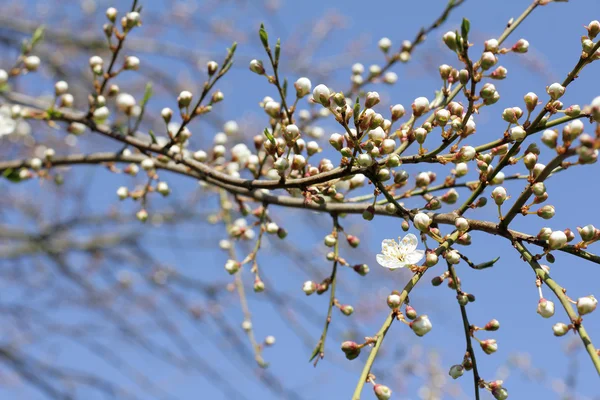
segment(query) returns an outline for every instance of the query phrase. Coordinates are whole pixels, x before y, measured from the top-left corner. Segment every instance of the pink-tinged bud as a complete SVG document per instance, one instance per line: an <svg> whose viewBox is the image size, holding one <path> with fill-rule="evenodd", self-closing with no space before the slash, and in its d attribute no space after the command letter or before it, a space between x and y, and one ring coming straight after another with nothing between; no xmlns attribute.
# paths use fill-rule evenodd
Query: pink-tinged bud
<svg viewBox="0 0 600 400"><path fill-rule="evenodd" d="M497 63L497 57L491 52L485 51L482 55L480 62L481 67L484 71L489 69Z"/></svg>
<svg viewBox="0 0 600 400"><path fill-rule="evenodd" d="M498 320L494 319L492 319L485 325L484 329L487 331L496 331L500 328L500 324Z"/></svg>
<svg viewBox="0 0 600 400"><path fill-rule="evenodd" d="M358 273L359 275L363 276L367 275L370 269L369 268L367 264L359 264L352 267L354 271Z"/></svg>
<svg viewBox="0 0 600 400"><path fill-rule="evenodd" d="M588 314L592 312L596 309L598 301L597 300L593 295L589 295L591 296L582 297L577 300L577 307L579 314L580 315L584 315Z"/></svg>
<svg viewBox="0 0 600 400"><path fill-rule="evenodd" d="M387 302L388 306L392 309L396 309L400 307L402 304L401 298L398 292L396 291L395 291L387 297Z"/></svg>
<svg viewBox="0 0 600 400"><path fill-rule="evenodd" d="M512 51L518 53L525 53L527 52L529 47L529 43L527 40L523 39L519 39L512 48Z"/></svg>
<svg viewBox="0 0 600 400"><path fill-rule="evenodd" d="M538 159L537 155L533 153L528 153L524 156L523 161L526 167L529 171L533 170L533 169L537 163Z"/></svg>
<svg viewBox="0 0 600 400"><path fill-rule="evenodd" d="M553 231L550 235L548 239L548 245L551 250L559 249L566 245L567 241L567 237L566 234L562 231Z"/></svg>
<svg viewBox="0 0 600 400"><path fill-rule="evenodd" d="M304 283L302 289L307 296L312 294L317 290L317 286L315 282L311 281L307 281L305 282Z"/></svg>
<svg viewBox="0 0 600 400"><path fill-rule="evenodd" d="M375 211L373 206L369 206L362 214L363 219L367 220L368 221L372 220L374 217Z"/></svg>
<svg viewBox="0 0 600 400"><path fill-rule="evenodd" d="M191 92L187 91L182 91L177 98L178 104L180 108L188 106L191 102L193 96Z"/></svg>
<svg viewBox="0 0 600 400"><path fill-rule="evenodd" d="M427 315L422 315L417 317L414 321L410 322L409 326L413 331L416 335L421 337L428 333L432 329L432 325Z"/></svg>
<svg viewBox="0 0 600 400"><path fill-rule="evenodd" d="M569 326L563 323L556 323L553 327L553 332L555 336L560 337L566 335L569 331L570 330Z"/></svg>
<svg viewBox="0 0 600 400"><path fill-rule="evenodd" d="M405 110L404 108L400 103L390 107L392 120L394 122L401 118L405 115Z"/></svg>
<svg viewBox="0 0 600 400"><path fill-rule="evenodd" d="M507 198L507 194L506 189L500 186L495 188L492 192L491 196L494 200L497 205L502 205Z"/></svg>
<svg viewBox="0 0 600 400"><path fill-rule="evenodd" d="M495 39L490 39L484 42L484 49L486 52L497 53L499 48L499 44L497 40Z"/></svg>
<svg viewBox="0 0 600 400"><path fill-rule="evenodd" d="M544 219L550 219L555 216L555 211L554 207L550 205L546 205L537 210L537 215L540 217ZM554 234L555 232L559 232L561 231L556 231L552 233ZM566 240L566 234L565 236L565 242ZM557 239L558 241L558 237L557 235ZM552 239L552 234L551 237Z"/></svg>
<svg viewBox="0 0 600 400"><path fill-rule="evenodd" d="M335 133L330 136L329 141L329 142L335 149L339 151L343 147L344 141L344 137L337 133Z"/></svg>
<svg viewBox="0 0 600 400"><path fill-rule="evenodd" d="M457 50L457 38L455 32L451 31L450 31L446 33L445 33L442 38L445 44L447 45L450 50L455 51Z"/></svg>
<svg viewBox="0 0 600 400"><path fill-rule="evenodd" d="M581 109L579 105L571 105L566 109L564 110L566 115L570 117L578 117L581 113Z"/></svg>
<svg viewBox="0 0 600 400"><path fill-rule="evenodd" d="M415 100L412 104L413 116L417 117L421 116L429 111L430 107L430 105L428 99L424 97L420 97L416 99Z"/></svg>
<svg viewBox="0 0 600 400"><path fill-rule="evenodd" d="M378 384L377 383L374 387L374 392L378 400L388 400L391 398L392 390L388 387L384 385Z"/></svg>
<svg viewBox="0 0 600 400"><path fill-rule="evenodd" d="M556 131L552 130L545 130L542 135L541 140L547 146L552 149L556 148L557 144L558 134Z"/></svg>
<svg viewBox="0 0 600 400"><path fill-rule="evenodd" d="M408 319L412 320L416 319L418 315L416 310L411 306L407 305L405 310L405 314Z"/></svg>
<svg viewBox="0 0 600 400"><path fill-rule="evenodd" d="M261 60L252 59L249 65L249 69L253 72L259 75L263 75L265 73L265 69Z"/></svg>
<svg viewBox="0 0 600 400"><path fill-rule="evenodd" d="M421 231L424 232L428 231L430 226L432 222L431 218L426 214L422 213L417 213L414 218L413 222L415 227Z"/></svg>
<svg viewBox="0 0 600 400"><path fill-rule="evenodd" d="M547 87L547 92L553 100L557 100L564 95L565 91L565 87L558 83L554 83Z"/></svg>
<svg viewBox="0 0 600 400"><path fill-rule="evenodd" d="M532 191L535 196L542 196L546 191L545 184L542 182L536 182L532 187Z"/></svg>
<svg viewBox="0 0 600 400"><path fill-rule="evenodd" d="M546 227L545 227L541 229L537 236L538 239L540 240L544 240L544 241L549 239L552 233L552 231L550 228Z"/></svg>
<svg viewBox="0 0 600 400"><path fill-rule="evenodd" d="M325 85L321 84L318 85L318 86L314 88L313 93L313 98L316 102L321 104L326 107L329 107L329 99L331 95L331 93L329 89Z"/></svg>
<svg viewBox="0 0 600 400"><path fill-rule="evenodd" d="M453 264L458 264L460 261L460 257L459 253L455 250L450 250L445 253L445 258L448 263Z"/></svg>
<svg viewBox="0 0 600 400"><path fill-rule="evenodd" d="M232 275L239 271L240 267L241 267L241 263L231 259L229 259L225 264L225 269L228 273Z"/></svg>
<svg viewBox="0 0 600 400"><path fill-rule="evenodd" d="M525 138L527 134L525 130L521 127L520 126L516 126L510 129L510 136L512 140L519 142L525 139Z"/></svg>
<svg viewBox="0 0 600 400"><path fill-rule="evenodd" d="M447 124L451 116L449 111L445 109L439 109L435 114L435 119L438 124L439 125L443 127Z"/></svg>
<svg viewBox="0 0 600 400"><path fill-rule="evenodd" d="M346 341L342 343L341 348L345 355L347 359L352 360L356 358L360 355L361 350L357 343L350 341Z"/></svg>
<svg viewBox="0 0 600 400"><path fill-rule="evenodd" d="M349 316L353 314L354 310L354 308L350 305L344 305L340 307L340 310L344 315Z"/></svg>
<svg viewBox="0 0 600 400"><path fill-rule="evenodd" d="M492 79L499 80L505 79L507 76L507 70L506 68L502 66L498 66L490 75L491 80Z"/></svg>
<svg viewBox="0 0 600 400"><path fill-rule="evenodd" d="M431 267L437 264L438 262L438 257L436 253L434 252L428 252L426 255L425 264L429 267Z"/></svg>
<svg viewBox="0 0 600 400"><path fill-rule="evenodd" d="M259 279L256 279L253 287L254 292L259 293L263 292L265 288L265 285L263 281Z"/></svg>
<svg viewBox="0 0 600 400"><path fill-rule="evenodd" d="M310 93L312 86L311 82L308 78L304 77L300 77L294 84L294 86L296 90L296 95L298 98L302 98Z"/></svg>
<svg viewBox="0 0 600 400"><path fill-rule="evenodd" d="M348 244L353 248L357 248L358 247L360 243L360 239L357 237L353 235L347 235L346 239L347 239Z"/></svg>
<svg viewBox="0 0 600 400"><path fill-rule="evenodd" d="M450 368L449 373L449 374L453 379L457 379L463 375L464 373L465 368L461 365L454 365Z"/></svg>
<svg viewBox="0 0 600 400"><path fill-rule="evenodd" d="M476 149L471 146L464 146L457 152L455 157L456 161L461 162L466 162L470 161L474 159L476 155Z"/></svg>
<svg viewBox="0 0 600 400"><path fill-rule="evenodd" d="M588 30L588 35L589 39L593 40L600 32L600 22L597 20L592 20L586 27L587 32Z"/></svg>
<svg viewBox="0 0 600 400"><path fill-rule="evenodd" d="M492 390L492 394L496 400L504 400L508 399L508 391L503 387L498 387Z"/></svg>
<svg viewBox="0 0 600 400"><path fill-rule="evenodd" d="M504 120L510 123L517 123L519 118L522 116L522 111L520 108L516 107L510 107L512 108L507 108L503 111L502 116L503 120Z"/></svg>
<svg viewBox="0 0 600 400"><path fill-rule="evenodd" d="M464 232L468 231L469 229L469 225L468 220L462 217L460 217L455 220L455 226L459 231Z"/></svg>
<svg viewBox="0 0 600 400"><path fill-rule="evenodd" d="M538 96L534 93L533 92L529 92L524 96L524 100L526 105L527 110L531 113L536 107L538 103Z"/></svg>
<svg viewBox="0 0 600 400"><path fill-rule="evenodd" d="M480 342L480 345L483 351L488 355L493 353L497 351L498 347L497 343L495 339L488 339Z"/></svg>
<svg viewBox="0 0 600 400"><path fill-rule="evenodd" d="M597 233L599 233L595 227L595 226L590 224L582 228L581 227L577 227L577 229L580 235L582 240L586 242L592 240L596 237Z"/></svg>
<svg viewBox="0 0 600 400"><path fill-rule="evenodd" d="M537 308L537 313L541 315L544 318L549 318L553 316L554 315L555 307L553 302L542 298L539 302Z"/></svg>
<svg viewBox="0 0 600 400"><path fill-rule="evenodd" d="M379 92L368 92L366 96L365 105L366 108L371 108L373 107L380 102L380 97L378 93Z"/></svg>

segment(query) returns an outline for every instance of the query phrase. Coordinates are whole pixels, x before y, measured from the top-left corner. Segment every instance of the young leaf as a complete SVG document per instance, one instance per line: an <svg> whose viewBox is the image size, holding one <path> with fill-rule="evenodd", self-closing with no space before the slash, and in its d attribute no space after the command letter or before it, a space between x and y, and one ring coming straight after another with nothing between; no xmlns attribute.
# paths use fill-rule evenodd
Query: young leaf
<svg viewBox="0 0 600 400"><path fill-rule="evenodd" d="M265 128L263 133L264 133L267 138L271 143L275 144L275 140L273 136L270 131L266 128Z"/></svg>
<svg viewBox="0 0 600 400"><path fill-rule="evenodd" d="M32 48L43 38L44 30L45 29L44 25L41 25L35 30L32 36L31 42L31 46Z"/></svg>
<svg viewBox="0 0 600 400"><path fill-rule="evenodd" d="M468 36L470 29L470 22L468 19L464 18L463 17L461 28L461 34L464 39L465 42L468 42Z"/></svg>
<svg viewBox="0 0 600 400"><path fill-rule="evenodd" d="M153 131L151 130L149 130L148 133L149 134L151 138L152 144L157 144L157 140L155 136Z"/></svg>
<svg viewBox="0 0 600 400"><path fill-rule="evenodd" d="M17 170L11 168L7 168L3 173L2 176L14 183L17 183L21 181L21 179Z"/></svg>
<svg viewBox="0 0 600 400"><path fill-rule="evenodd" d="M277 43L276 41L275 52L275 65L278 65L279 61L279 60L281 49L280 39L278 37Z"/></svg>
<svg viewBox="0 0 600 400"><path fill-rule="evenodd" d="M268 35L264 27L264 23L263 25L262 22L259 31L259 33L260 39L265 49L268 49L269 46L268 41Z"/></svg>
<svg viewBox="0 0 600 400"><path fill-rule="evenodd" d="M150 82L149 81L146 85L144 95L140 105L143 108L147 103L153 94L152 83Z"/></svg>

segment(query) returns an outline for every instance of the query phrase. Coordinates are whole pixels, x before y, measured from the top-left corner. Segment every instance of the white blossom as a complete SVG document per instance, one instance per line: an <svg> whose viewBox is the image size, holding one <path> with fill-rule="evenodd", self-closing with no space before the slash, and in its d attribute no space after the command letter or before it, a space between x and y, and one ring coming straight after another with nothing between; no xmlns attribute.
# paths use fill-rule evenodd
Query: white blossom
<svg viewBox="0 0 600 400"><path fill-rule="evenodd" d="M408 234L397 243L392 239L386 239L382 241L382 252L376 256L377 262L382 266L392 270L416 264L424 257L424 250L417 250L418 240L414 234Z"/></svg>

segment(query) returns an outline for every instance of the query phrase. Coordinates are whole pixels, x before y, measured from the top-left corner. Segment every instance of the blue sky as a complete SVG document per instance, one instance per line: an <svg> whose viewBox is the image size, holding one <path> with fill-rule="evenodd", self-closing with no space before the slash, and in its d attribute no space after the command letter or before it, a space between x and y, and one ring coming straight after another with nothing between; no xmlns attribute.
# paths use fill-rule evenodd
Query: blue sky
<svg viewBox="0 0 600 400"><path fill-rule="evenodd" d="M330 230L329 218L297 210L272 208L272 217L290 232L286 241L301 250L311 264L292 265L296 257L268 241L259 255L260 268L276 292L297 300L300 304L265 301L268 295L247 291L255 330L259 340L270 334L278 339L274 347L264 350L269 369L287 389L306 399L350 399L368 352L348 362L338 348L342 340L374 335L388 313L384 301L391 290L402 288L410 275L381 269L374 260L382 240L403 235L398 219L378 217L367 224L357 215L340 221L348 233L360 235L362 242L357 250L342 247L342 256L353 263L368 262L372 272L363 278L346 269L340 270L340 302L354 305L356 312L351 318L334 312L326 356L315 369L308 361L311 350L299 329L281 317L280 311L291 311L314 344L319 338L326 309L327 295L306 297L300 289L305 279L321 280L332 268L325 259L322 239ZM556 380L563 380L576 364L576 393L579 399L598 399L598 377L577 336L554 338L551 328L554 323L568 320L558 305L555 317L545 320L535 313L538 299L534 273L505 240L473 232L473 244L464 250L469 258L479 263L501 255L500 261L491 269L475 271L460 263L457 269L465 291L475 294L477 301L467 306L471 323L481 326L494 317L501 322L501 330L477 336L498 339L499 351L490 356L477 352L481 377L487 380L504 379L512 399L536 398L559 399ZM198 17L201 21L214 23L232 17L234 32L254 32L263 20L271 37L282 37L284 59L288 41L307 44L305 31L325 15L340 14L340 26L320 42L315 54L302 62L309 68L325 58L335 71L323 80L306 73L315 87L319 82L343 91L348 85L352 63L381 63L383 58L375 46L381 37L389 37L396 47L402 40L412 39L420 27L431 23L440 13L446 1L399 2L395 1L362 2L282 1L278 11L266 14L260 1L227 2ZM595 0L582 0L539 7L506 42L508 46L520 38L528 39L531 47L527 55L506 54L499 63L508 69L508 79L494 82L502 100L477 116L477 132L466 144L477 145L499 138L506 125L499 115L505 107L524 106L522 96L531 90L545 100L545 86L563 79L578 59L583 26L598 16L600 8ZM446 378L449 367L463 360L464 338L455 293L444 286L433 288L428 281L444 270L440 262L411 293L411 305L431 318L434 328L425 338L417 338L406 326L395 322L384 341L381 360L377 360L373 371L380 382L392 387L395 399L427 399L423 387L431 383L426 373L436 366ZM510 17L517 17L530 2L511 0L501 2L470 0L453 12L445 26L433 32L416 50L410 63L393 67L400 79L395 86L376 87L383 99L377 110L385 114L390 104L401 103L408 109L414 97L432 97L439 84L437 66L444 63L459 67L456 57L442 45L441 36L445 31L459 29L462 16L471 19L472 54L479 54L484 40L499 37ZM216 245L225 235L223 228L189 221L174 231L165 226L148 231L151 253L162 262L206 282L226 282L229 278L222 269L227 255ZM600 218L594 206L600 192L596 177L598 165L573 168L552 178L547 185L550 197L547 203L556 206L556 217L547 222L533 216L515 218L513 229L536 234L543 225L559 230L593 223L600 227ZM164 309L179 326L200 358L210 363L250 399L281 399L256 381L260 371L248 364L240 367L240 356L213 322L194 323L171 307ZM248 121L251 128L242 132L248 144L259 125L268 123L257 104L266 94L275 97L275 89L240 63L218 84L226 99L216 110L221 118ZM178 399L226 399L215 383L197 371L179 371L123 343L114 342L115 349L145 371L152 380ZM133 34L175 44L192 50L206 49L219 60L227 41L202 37L202 26L195 26L191 36L184 27L157 31L156 24L170 23L159 18L172 3L164 1L141 1L145 11L156 17ZM574 298L598 292L599 266L559 253L550 273ZM78 183L94 176L86 209L99 213L118 206L114 191L122 184L132 185L132 179L84 168L70 172ZM59 362L95 370L117 381L126 382L122 374L81 349L58 340ZM588 104L599 92L597 82L600 64L589 65L566 92L563 104ZM153 57L154 67L173 69L173 76L201 82L198 72L166 57ZM240 329L242 314L233 295L223 297L225 317L240 334L248 357L248 344ZM263 58L257 34L241 38L238 51L241 59ZM168 177L175 199L181 199L198 190L196 181ZM468 372L460 380L449 382L463 400L472 398L472 378ZM585 326L596 344L600 343L600 316L595 313L585 318ZM542 375L529 376L507 365L517 357L530 362ZM470 218L496 220L496 208L492 206L467 212ZM0 389L0 398L17 398L38 398L36 392ZM151 100L151 110L174 105L175 100L163 94ZM30 181L16 189L31 197L39 194L38 185ZM196 127L206 141L218 129L207 123ZM506 183L508 194L516 197L524 187L521 181ZM194 211L215 213L217 205L213 198ZM321 122L327 135L338 130L333 120ZM103 9L109 4L99 3L96 32L100 34ZM173 204L162 200L150 203L153 211ZM400 365L411 356L414 376ZM242 273L249 289L253 279L248 270ZM67 15L77 16L80 10L71 4ZM445 169L429 167L443 180ZM300 76L282 71L291 83ZM514 166L505 173L523 172L522 166ZM375 398L366 386L363 399ZM410 166L405 168L412 175L422 170ZM197 147L209 148L205 141L197 140ZM63 314L59 317L76 320L79 316ZM49 25L60 21L53 13ZM594 127L586 123L586 132L593 133ZM543 147L542 162L550 157ZM99 145L114 150L115 143ZM468 193L462 189L460 200L464 200ZM309 307L307 314L294 309ZM483 400L493 398L487 393L482 393ZM332 57L345 52L351 57ZM551 292L545 288L546 297L553 299ZM449 392L436 398L451 398ZM575 350L564 353L569 344ZM411 207L422 204L413 199ZM92 394L80 392L83 399ZM594 244L589 251L599 252ZM467 180L476 178L472 171ZM165 346L173 345L163 338Z"/></svg>

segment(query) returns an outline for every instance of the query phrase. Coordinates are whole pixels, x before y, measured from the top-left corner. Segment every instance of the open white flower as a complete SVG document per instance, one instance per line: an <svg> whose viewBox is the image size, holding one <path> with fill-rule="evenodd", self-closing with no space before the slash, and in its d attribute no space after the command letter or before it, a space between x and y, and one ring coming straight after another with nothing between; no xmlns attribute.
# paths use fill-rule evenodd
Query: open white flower
<svg viewBox="0 0 600 400"><path fill-rule="evenodd" d="M392 270L416 264L424 257L424 250L417 250L418 240L414 234L408 234L397 243L392 239L386 239L382 241L382 250L381 254L377 254L376 259L378 263L382 266Z"/></svg>

